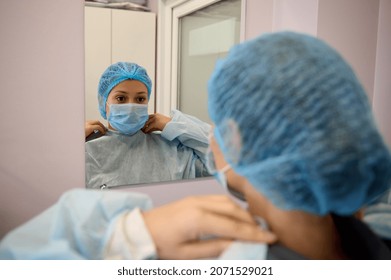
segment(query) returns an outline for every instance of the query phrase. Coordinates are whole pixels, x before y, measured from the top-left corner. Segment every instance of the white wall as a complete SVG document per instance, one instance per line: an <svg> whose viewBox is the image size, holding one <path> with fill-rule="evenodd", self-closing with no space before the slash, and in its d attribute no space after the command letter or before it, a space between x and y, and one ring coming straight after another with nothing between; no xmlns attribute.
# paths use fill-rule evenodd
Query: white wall
<svg viewBox="0 0 391 280"><path fill-rule="evenodd" d="M30 1L26 0L0 1L0 80L1 87L0 116L0 189L0 237L10 230L43 210L56 201L63 192L71 188L84 187L84 80L83 9L84 1L50 0Z"/></svg>

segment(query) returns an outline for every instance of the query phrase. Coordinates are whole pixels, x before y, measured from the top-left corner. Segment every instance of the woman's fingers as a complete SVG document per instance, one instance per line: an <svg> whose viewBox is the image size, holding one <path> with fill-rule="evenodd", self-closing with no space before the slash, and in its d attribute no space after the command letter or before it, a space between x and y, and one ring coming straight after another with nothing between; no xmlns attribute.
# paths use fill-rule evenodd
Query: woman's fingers
<svg viewBox="0 0 391 280"><path fill-rule="evenodd" d="M217 195L213 196L203 196L186 198L179 201L146 211L143 214L145 223L153 238L160 258L191 258L214 257L220 253L226 248L228 242L236 239L257 242L272 243L276 241L276 236L273 234L260 228L255 222L250 214L224 195ZM215 243L215 248L207 244L213 244ZM171 226L166 226L168 222Z"/></svg>
<svg viewBox="0 0 391 280"><path fill-rule="evenodd" d="M107 130L106 128L99 125L96 125L92 128L94 128L94 133L97 129L101 134L105 134Z"/></svg>
<svg viewBox="0 0 391 280"><path fill-rule="evenodd" d="M103 134L106 134L104 133L108 130L107 129L102 123L98 121L97 125L99 126L98 130Z"/></svg>
<svg viewBox="0 0 391 280"><path fill-rule="evenodd" d="M153 130L153 123L155 118L154 114L151 114L146 122L144 126L141 130L145 133L147 134L152 132Z"/></svg>
<svg viewBox="0 0 391 280"><path fill-rule="evenodd" d="M90 134L96 130L100 131L103 134L105 134L107 130L106 128L100 121L96 120L87 120L85 124L85 135L86 137L90 135Z"/></svg>
<svg viewBox="0 0 391 280"><path fill-rule="evenodd" d="M218 215L212 212L206 212L198 223L199 227L199 237L203 238L203 235L209 236L213 236L250 241L269 243L273 243L277 240L276 236L272 233L261 228L259 225L250 223L246 221L239 219L233 219L232 216Z"/></svg>
<svg viewBox="0 0 391 280"><path fill-rule="evenodd" d="M94 127L93 125L94 131L96 130L98 130L103 134L107 133L106 132L106 128L102 125L96 124L98 125L94 125Z"/></svg>
<svg viewBox="0 0 391 280"><path fill-rule="evenodd" d="M200 207L204 208L206 211L213 212L220 215L225 215L235 219L242 220L242 221L254 224L256 223L254 219L249 212L244 209L232 200L232 199L225 195L211 195L205 196L193 197L200 200Z"/></svg>
<svg viewBox="0 0 391 280"><path fill-rule="evenodd" d="M276 237L274 234L263 229L258 225L248 211L245 210L225 195L218 195L214 196L204 196L188 198L185 203L189 205L195 205L199 211L193 211L191 216L188 218L190 223L198 227L192 232L195 234L194 239L202 238L205 236L215 236L252 241L271 243L276 241Z"/></svg>
<svg viewBox="0 0 391 280"><path fill-rule="evenodd" d="M149 115L149 117L142 130L145 133L150 133L154 131L162 131L167 123L172 119L168 117L161 114L155 113L157 114L153 114Z"/></svg>

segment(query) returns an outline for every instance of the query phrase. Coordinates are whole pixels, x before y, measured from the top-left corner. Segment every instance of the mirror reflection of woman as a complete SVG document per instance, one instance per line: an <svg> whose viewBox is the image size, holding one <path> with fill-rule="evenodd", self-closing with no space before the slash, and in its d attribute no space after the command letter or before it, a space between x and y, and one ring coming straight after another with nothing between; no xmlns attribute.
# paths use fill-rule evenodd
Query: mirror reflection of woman
<svg viewBox="0 0 391 280"><path fill-rule="evenodd" d="M108 120L108 129L102 128L102 124L96 121L90 121L89 127L100 131L105 136L86 142L86 188L100 188L104 186L114 186L130 184L155 182L195 178L209 175L204 164L206 160L205 156L208 146L208 134L210 130L210 125L192 116L187 115L177 110L173 110L170 117L157 113L148 115L148 103L151 93L152 83L145 69L135 63L119 62L107 68L100 80L98 92L99 109L103 118ZM86 136L88 127L86 123Z"/></svg>

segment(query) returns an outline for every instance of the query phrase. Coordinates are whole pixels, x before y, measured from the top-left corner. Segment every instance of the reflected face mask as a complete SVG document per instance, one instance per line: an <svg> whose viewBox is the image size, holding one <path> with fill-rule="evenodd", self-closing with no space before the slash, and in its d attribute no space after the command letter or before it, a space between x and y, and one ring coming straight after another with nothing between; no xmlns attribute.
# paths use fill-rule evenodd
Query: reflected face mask
<svg viewBox="0 0 391 280"><path fill-rule="evenodd" d="M127 103L125 104L109 104L110 111L109 113L108 120L111 126L121 133L128 135L132 135L142 129L148 119L148 104L141 104Z"/></svg>

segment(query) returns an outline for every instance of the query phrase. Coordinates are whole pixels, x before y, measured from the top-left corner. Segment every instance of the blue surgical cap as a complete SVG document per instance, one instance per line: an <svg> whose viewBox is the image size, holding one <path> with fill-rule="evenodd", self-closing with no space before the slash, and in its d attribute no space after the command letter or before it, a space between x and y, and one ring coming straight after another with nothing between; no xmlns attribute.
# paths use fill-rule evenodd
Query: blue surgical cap
<svg viewBox="0 0 391 280"><path fill-rule="evenodd" d="M98 97L99 109L101 116L105 119L107 118L106 113L106 104L108 96L113 88L120 83L128 79L132 80L136 80L142 82L147 87L148 93L148 100L149 100L151 92L152 83L145 69L135 63L123 62L120 62L110 65L101 76L98 88Z"/></svg>
<svg viewBox="0 0 391 280"><path fill-rule="evenodd" d="M227 161L237 173L247 178L252 185L276 206L285 210L299 210L320 215L331 213L342 215L350 215L376 198L390 187L391 177L391 158L390 153L375 125L367 97L353 71L335 50L320 40L307 35L289 32L280 32L267 34L233 47L225 59L218 62L208 85L209 97L208 106L210 116L215 125L214 135Z"/></svg>

